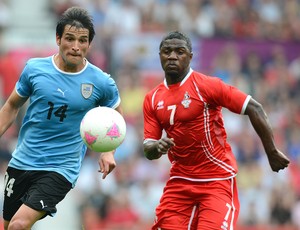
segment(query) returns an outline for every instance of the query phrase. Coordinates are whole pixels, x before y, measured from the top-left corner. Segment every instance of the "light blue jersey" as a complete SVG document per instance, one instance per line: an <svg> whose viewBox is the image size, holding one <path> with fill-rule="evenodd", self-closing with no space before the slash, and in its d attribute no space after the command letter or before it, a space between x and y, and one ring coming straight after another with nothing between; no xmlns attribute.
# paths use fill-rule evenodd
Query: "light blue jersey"
<svg viewBox="0 0 300 230"><path fill-rule="evenodd" d="M71 182L74 186L79 175L81 164L86 152L86 147L83 143L81 138L79 129L81 120L87 111L97 106L105 106L115 108L120 104L120 99L119 92L114 80L107 74L87 61L87 63L82 71L75 73L70 73L64 72L57 68L54 62L54 56L49 57L29 59L16 85L16 91L22 97L29 97L29 104L19 134L18 143L10 161L9 166L22 170L41 170L54 171L62 175Z"/></svg>

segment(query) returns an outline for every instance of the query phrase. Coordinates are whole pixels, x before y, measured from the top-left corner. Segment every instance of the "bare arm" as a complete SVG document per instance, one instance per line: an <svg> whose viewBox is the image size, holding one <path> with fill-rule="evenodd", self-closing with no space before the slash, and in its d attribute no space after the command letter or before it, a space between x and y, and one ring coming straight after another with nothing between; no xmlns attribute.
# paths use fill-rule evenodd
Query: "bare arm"
<svg viewBox="0 0 300 230"><path fill-rule="evenodd" d="M103 173L102 178L103 179L105 179L108 174L113 171L116 166L116 163L114 157L115 150L112 151L100 153L100 156L98 161L100 169L99 172ZM121 106L120 105L114 110L118 111L121 115L123 115L123 111Z"/></svg>
<svg viewBox="0 0 300 230"><path fill-rule="evenodd" d="M249 102L245 112L246 115L248 115L251 123L261 140L269 161L270 167L271 165L272 170L278 172L278 171L287 167L289 163L289 159L280 151L277 148L275 144L274 139L273 132L267 116L261 104L260 104L252 98Z"/></svg>
<svg viewBox="0 0 300 230"><path fill-rule="evenodd" d="M123 110L121 106L120 104L119 106L114 109L117 111L123 116Z"/></svg>
<svg viewBox="0 0 300 230"><path fill-rule="evenodd" d="M4 134L7 129L12 125L16 118L18 113L21 106L26 102L27 98L23 98L18 95L14 89L10 96L7 100L3 106L0 111L0 137Z"/></svg>

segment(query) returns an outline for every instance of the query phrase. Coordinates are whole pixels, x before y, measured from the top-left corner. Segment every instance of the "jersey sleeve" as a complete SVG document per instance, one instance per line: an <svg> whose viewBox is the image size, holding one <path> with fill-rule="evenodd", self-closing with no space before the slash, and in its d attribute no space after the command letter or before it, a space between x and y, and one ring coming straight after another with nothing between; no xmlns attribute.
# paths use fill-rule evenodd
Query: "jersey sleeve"
<svg viewBox="0 0 300 230"><path fill-rule="evenodd" d="M121 101L118 88L114 79L108 75L107 76L106 83L105 87L102 87L105 89L104 96L101 101L100 104L101 106L105 106L109 107L114 108L118 107Z"/></svg>
<svg viewBox="0 0 300 230"><path fill-rule="evenodd" d="M211 85L213 86L208 88L208 92L211 96L209 97L211 101L209 103L226 108L232 112L239 114L244 114L246 108L248 103L251 98L251 96L243 92L237 88L231 85L225 83L220 79L215 77L211 77Z"/></svg>
<svg viewBox="0 0 300 230"><path fill-rule="evenodd" d="M144 123L144 141L149 140L147 139L158 140L161 138L162 134L162 129L157 119L156 118L154 108L152 104L152 94L147 94L144 99L143 107Z"/></svg>
<svg viewBox="0 0 300 230"><path fill-rule="evenodd" d="M24 97L28 97L31 95L32 91L32 87L30 83L30 62L28 61L25 66L16 84L16 92L17 92L19 96Z"/></svg>

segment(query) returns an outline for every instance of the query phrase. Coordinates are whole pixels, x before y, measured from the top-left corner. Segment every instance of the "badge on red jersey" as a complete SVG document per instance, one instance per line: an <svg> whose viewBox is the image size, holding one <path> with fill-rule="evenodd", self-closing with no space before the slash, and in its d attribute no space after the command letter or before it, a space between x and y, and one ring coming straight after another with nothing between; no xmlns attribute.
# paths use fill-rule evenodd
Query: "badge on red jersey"
<svg viewBox="0 0 300 230"><path fill-rule="evenodd" d="M163 102L162 100L158 102L157 106L157 110L165 108L164 107L164 100Z"/></svg>
<svg viewBox="0 0 300 230"><path fill-rule="evenodd" d="M187 91L186 91L184 95L184 98L181 103L184 107L185 108L189 108L189 106L191 102L190 96Z"/></svg>

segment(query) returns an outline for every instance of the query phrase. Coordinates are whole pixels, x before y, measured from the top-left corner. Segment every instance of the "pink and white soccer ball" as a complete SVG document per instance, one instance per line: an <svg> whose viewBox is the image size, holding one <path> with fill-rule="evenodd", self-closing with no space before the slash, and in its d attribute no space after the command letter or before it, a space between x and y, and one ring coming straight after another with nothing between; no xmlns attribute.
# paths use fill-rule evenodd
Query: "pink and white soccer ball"
<svg viewBox="0 0 300 230"><path fill-rule="evenodd" d="M96 152L106 152L111 151L115 149L121 145L125 138L126 132L126 123L122 115L117 111L111 108L107 107L95 107L87 112L83 118L80 125L80 134L84 143L85 143L88 148Z"/></svg>

